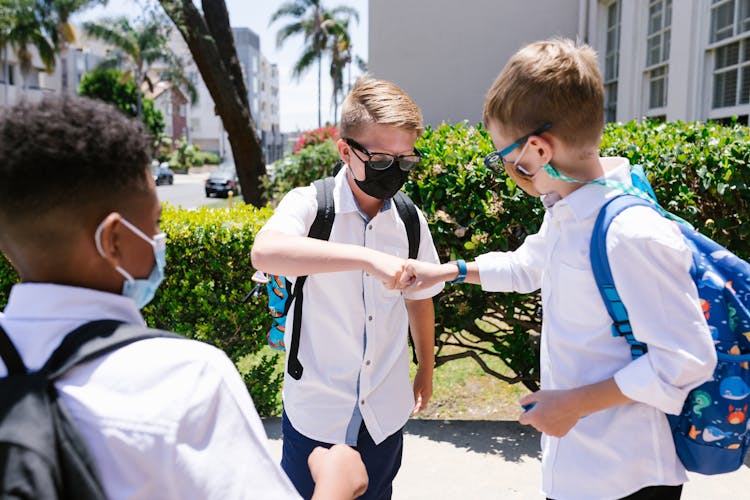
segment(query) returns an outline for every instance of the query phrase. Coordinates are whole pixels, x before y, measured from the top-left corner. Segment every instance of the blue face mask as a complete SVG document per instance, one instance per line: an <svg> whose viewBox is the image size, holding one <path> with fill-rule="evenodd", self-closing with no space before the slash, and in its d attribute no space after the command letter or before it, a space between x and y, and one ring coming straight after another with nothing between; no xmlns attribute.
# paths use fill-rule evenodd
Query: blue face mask
<svg viewBox="0 0 750 500"><path fill-rule="evenodd" d="M139 309L145 307L153 298L155 293L163 279L166 262L166 234L160 233L150 238L138 228L124 218L120 218L120 222L134 233L152 246L155 259L155 264L149 276L144 279L136 279L121 266L115 266L115 268L125 279L122 291L122 295L133 299ZM97 249L100 255L104 258L104 253L101 243L101 238L102 222L97 228L95 235L95 241Z"/></svg>

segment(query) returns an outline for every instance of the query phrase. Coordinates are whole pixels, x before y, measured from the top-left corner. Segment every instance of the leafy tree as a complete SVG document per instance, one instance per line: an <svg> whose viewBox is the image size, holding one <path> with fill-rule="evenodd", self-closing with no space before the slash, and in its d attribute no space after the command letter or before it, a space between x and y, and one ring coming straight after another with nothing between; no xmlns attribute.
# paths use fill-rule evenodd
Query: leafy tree
<svg viewBox="0 0 750 500"><path fill-rule="evenodd" d="M138 88L132 75L121 70L115 69L96 69L83 75L79 89L80 95L102 100L114 104L125 113L134 118L138 117L139 95ZM164 132L165 124L162 112L155 108L153 100L143 97L141 104L142 108L140 117L146 128L152 135L155 141L159 140Z"/></svg>
<svg viewBox="0 0 750 500"><path fill-rule="evenodd" d="M55 66L55 38L51 35L55 30L49 20L45 18L44 11L39 9L36 0L0 0L0 48L3 54L2 59L5 76L6 98L7 103L8 70L7 65L7 50L9 46L15 51L24 82L22 86L25 90L28 76L32 69L32 47L36 49L47 71L52 72Z"/></svg>
<svg viewBox="0 0 750 500"><path fill-rule="evenodd" d="M202 0L202 13L192 0L159 0L162 6L185 40L215 104L216 113L220 116L225 130L227 131L235 162L244 200L256 206L265 205L260 184L266 173L265 160L248 102L248 94L235 46L227 9L223 0Z"/></svg>
<svg viewBox="0 0 750 500"><path fill-rule="evenodd" d="M348 67L351 72L352 52L352 48L351 37L349 33L349 22L353 17L358 23L359 19L357 15L339 19L331 18L325 22L327 32L329 33L330 38L328 46L331 57L330 72L333 86L332 99L334 110L334 121L338 120L338 107L339 99L343 98L344 90L344 86L343 77L344 69ZM351 74L348 79L351 80Z"/></svg>
<svg viewBox="0 0 750 500"><path fill-rule="evenodd" d="M168 41L171 31L171 26L164 16L150 10L144 17L133 24L125 17L114 19L105 19L99 22L89 22L84 24L84 30L90 36L101 40L115 48L108 57L100 63L100 67L107 68L123 67L132 74L137 84L137 116L141 116L143 98L140 86L144 81L152 91L155 82L149 72L160 64L168 69L159 72L160 77L186 89L193 103L197 100L197 93L194 86L182 71L183 63L180 59L168 46Z"/></svg>
<svg viewBox="0 0 750 500"><path fill-rule="evenodd" d="M331 32L337 15L353 17L358 20L358 12L351 7L341 6L328 10L323 7L320 0L290 0L280 6L278 10L272 14L269 25L282 18L286 17L294 19L277 31L277 46L281 46L290 37L296 35L303 35L305 44L302 54L293 67L293 75L299 78L303 74L317 61L318 76L318 127L322 127L321 106L321 90L322 58L330 43Z"/></svg>

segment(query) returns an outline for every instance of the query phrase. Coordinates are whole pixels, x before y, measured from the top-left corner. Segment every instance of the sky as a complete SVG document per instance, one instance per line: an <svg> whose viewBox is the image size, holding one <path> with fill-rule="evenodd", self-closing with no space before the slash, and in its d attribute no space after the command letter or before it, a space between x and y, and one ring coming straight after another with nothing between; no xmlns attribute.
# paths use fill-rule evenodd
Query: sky
<svg viewBox="0 0 750 500"><path fill-rule="evenodd" d="M283 18L269 27L269 20L273 12L285 2L281 0L225 0L229 12L230 22L233 27L248 27L260 36L261 53L271 62L278 65L280 83L280 131L287 132L317 128L317 70L315 66L298 80L291 76L291 71L302 50L302 36L290 37L280 49L276 47L276 32L291 20ZM331 8L341 5L352 7L359 12L359 24L352 22L350 26L350 32L354 54L366 60L368 56L368 0L322 0L323 7ZM132 16L137 15L140 4L148 0L109 0L107 6L88 9L75 17L73 22L80 22L99 19L105 17ZM322 121L334 122L331 98L332 87L324 58L322 77ZM360 72L354 65L351 70L353 80Z"/></svg>

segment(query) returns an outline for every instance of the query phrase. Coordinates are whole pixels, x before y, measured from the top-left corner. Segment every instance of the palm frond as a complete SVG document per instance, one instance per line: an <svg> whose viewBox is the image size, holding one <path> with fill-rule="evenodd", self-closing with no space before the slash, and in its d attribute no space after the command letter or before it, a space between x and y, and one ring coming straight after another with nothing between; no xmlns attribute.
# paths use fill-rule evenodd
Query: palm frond
<svg viewBox="0 0 750 500"><path fill-rule="evenodd" d="M281 28L277 33L276 42L277 44L277 48L280 48L283 44L289 37L294 35L301 34L306 35L307 31L305 25L301 22L293 22Z"/></svg>
<svg viewBox="0 0 750 500"><path fill-rule="evenodd" d="M299 60L295 64L292 69L292 76L298 79L314 65L321 53L311 48L307 48L303 53Z"/></svg>
<svg viewBox="0 0 750 500"><path fill-rule="evenodd" d="M269 22L269 26L282 17L289 17L298 18L302 17L311 5L309 1L305 0L292 0L281 5L271 16Z"/></svg>
<svg viewBox="0 0 750 500"><path fill-rule="evenodd" d="M330 13L334 16L339 16L343 15L347 17L355 20L358 25L359 21L359 12L355 9L351 7L345 6L339 6L330 10Z"/></svg>

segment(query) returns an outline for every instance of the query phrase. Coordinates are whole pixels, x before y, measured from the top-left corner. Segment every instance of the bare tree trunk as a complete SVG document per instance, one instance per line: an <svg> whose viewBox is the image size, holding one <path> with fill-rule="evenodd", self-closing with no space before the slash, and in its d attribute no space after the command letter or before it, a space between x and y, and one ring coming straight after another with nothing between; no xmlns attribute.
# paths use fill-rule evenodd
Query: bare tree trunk
<svg viewBox="0 0 750 500"><path fill-rule="evenodd" d="M322 76L321 72L322 68L322 55L318 53L318 128L322 127L321 111L322 103L321 93L322 93L321 85L322 81Z"/></svg>
<svg viewBox="0 0 750 500"><path fill-rule="evenodd" d="M242 191L245 201L256 206L262 206L264 202L260 186L261 177L266 176L265 161L256 129L253 122L247 99L247 95L238 62L226 6L223 0L203 1L204 17L191 0L159 0L162 6L184 38L215 104L215 108L228 134ZM237 69L230 69L236 65Z"/></svg>

